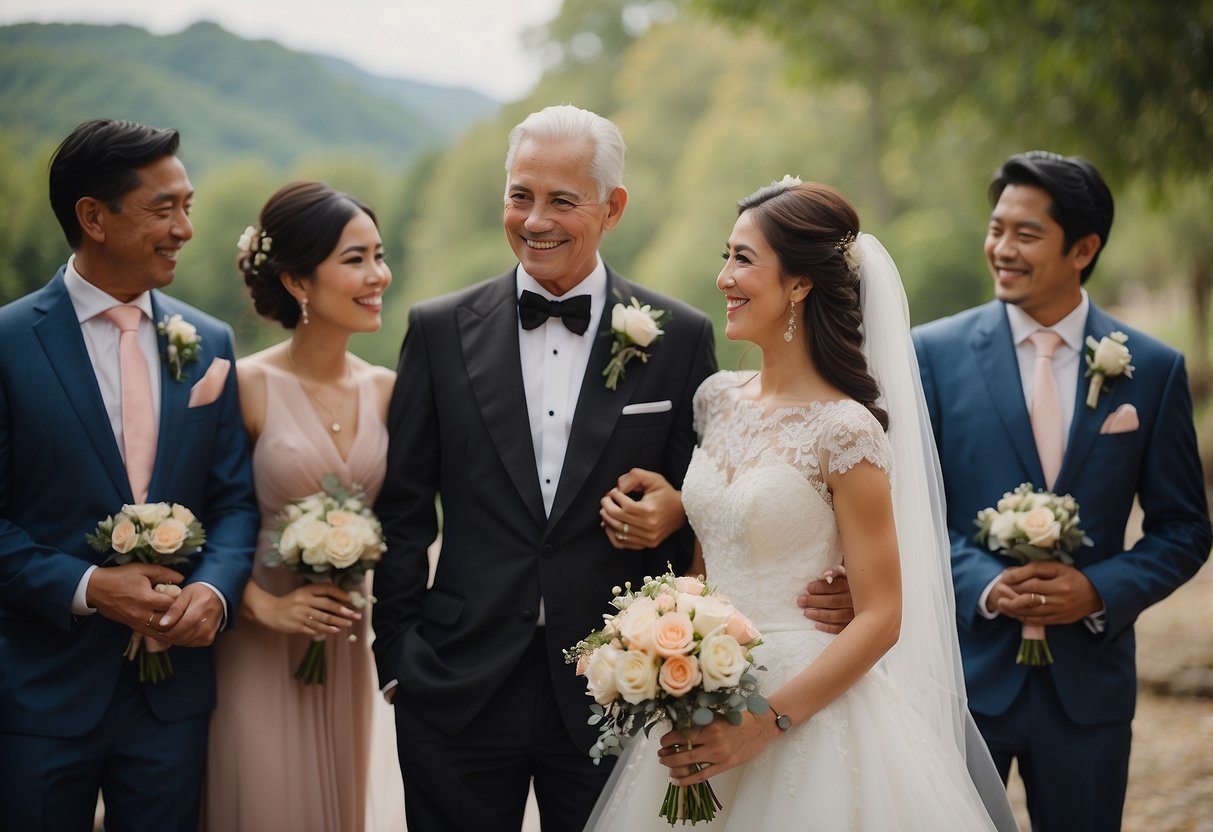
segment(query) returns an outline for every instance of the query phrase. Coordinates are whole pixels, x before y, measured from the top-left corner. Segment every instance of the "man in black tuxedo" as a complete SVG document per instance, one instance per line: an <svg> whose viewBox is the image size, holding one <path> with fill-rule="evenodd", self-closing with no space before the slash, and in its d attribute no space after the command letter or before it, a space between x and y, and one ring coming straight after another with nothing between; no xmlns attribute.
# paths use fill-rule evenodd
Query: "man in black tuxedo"
<svg viewBox="0 0 1213 832"><path fill-rule="evenodd" d="M581 830L610 770L587 756L595 737L583 683L561 653L600 624L613 586L690 564L690 530L643 532L652 548L636 551L625 544L642 530L600 528L600 499L622 482L635 489L640 468L660 473L679 488L694 444L692 397L700 382L715 370L712 324L703 313L626 281L602 262L599 241L622 217L628 196L622 182L624 143L614 123L567 104L531 114L510 133L503 224L519 265L477 286L419 304L412 309L389 416L390 445L386 481L377 505L389 546L375 578L375 651L381 680L394 701L409 828L425 830L519 830L532 778L544 829ZM613 390L603 372L611 359L613 304L632 300L671 313L662 333L643 350L648 360L630 360ZM662 484L637 499L664 516L679 496ZM440 529L435 501L441 501L441 549L433 584L427 588L427 549Z"/></svg>

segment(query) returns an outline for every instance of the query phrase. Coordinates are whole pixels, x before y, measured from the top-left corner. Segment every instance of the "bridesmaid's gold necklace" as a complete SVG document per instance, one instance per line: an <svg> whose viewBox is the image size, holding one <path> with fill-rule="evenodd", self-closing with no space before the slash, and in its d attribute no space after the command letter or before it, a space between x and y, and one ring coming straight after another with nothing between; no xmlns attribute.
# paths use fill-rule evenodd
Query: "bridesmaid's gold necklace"
<svg viewBox="0 0 1213 832"><path fill-rule="evenodd" d="M327 427L335 434L340 432L342 427L337 417L338 411L329 407L309 390L303 378L298 372L293 360L291 345L288 345L286 351L289 363L304 392L316 405L329 414L330 423ZM346 366L346 371L342 378L343 382L349 375L350 367L347 359Z"/></svg>

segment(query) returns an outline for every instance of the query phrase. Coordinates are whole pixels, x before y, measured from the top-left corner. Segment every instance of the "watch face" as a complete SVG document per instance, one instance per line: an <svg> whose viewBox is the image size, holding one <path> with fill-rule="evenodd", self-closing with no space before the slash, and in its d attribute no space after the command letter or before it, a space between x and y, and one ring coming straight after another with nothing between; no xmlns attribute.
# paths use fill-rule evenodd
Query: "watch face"
<svg viewBox="0 0 1213 832"><path fill-rule="evenodd" d="M780 715L776 718L775 723L780 730L785 731L791 727L790 717L786 715Z"/></svg>

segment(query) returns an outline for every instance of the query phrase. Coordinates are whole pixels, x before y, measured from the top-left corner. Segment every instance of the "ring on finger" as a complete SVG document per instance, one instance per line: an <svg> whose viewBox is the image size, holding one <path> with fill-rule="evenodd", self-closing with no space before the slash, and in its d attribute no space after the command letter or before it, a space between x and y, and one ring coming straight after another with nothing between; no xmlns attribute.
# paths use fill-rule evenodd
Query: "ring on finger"
<svg viewBox="0 0 1213 832"><path fill-rule="evenodd" d="M149 617L145 625L146 627L151 628L155 615L155 611L149 613Z"/></svg>
<svg viewBox="0 0 1213 832"><path fill-rule="evenodd" d="M624 521L622 532L625 538L630 534L630 524Z"/></svg>
<svg viewBox="0 0 1213 832"><path fill-rule="evenodd" d="M622 542L627 540L628 534L625 532L620 531L615 533L615 536L618 541Z"/></svg>
<svg viewBox="0 0 1213 832"><path fill-rule="evenodd" d="M1038 593L1039 600L1041 605L1047 605L1047 596Z"/></svg>

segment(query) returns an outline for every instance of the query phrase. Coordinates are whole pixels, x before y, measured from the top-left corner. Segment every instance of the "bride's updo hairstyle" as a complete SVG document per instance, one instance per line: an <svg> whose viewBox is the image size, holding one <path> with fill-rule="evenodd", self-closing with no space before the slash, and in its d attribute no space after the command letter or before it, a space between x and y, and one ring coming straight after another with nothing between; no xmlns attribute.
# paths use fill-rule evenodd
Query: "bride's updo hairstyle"
<svg viewBox="0 0 1213 832"><path fill-rule="evenodd" d="M378 225L374 212L351 194L336 191L322 182L300 181L282 186L263 206L257 226L246 229L238 244L237 268L249 288L257 313L290 329L298 325L301 307L282 283L284 273L306 279L314 277L316 267L333 252L348 222L361 212Z"/></svg>
<svg viewBox="0 0 1213 832"><path fill-rule="evenodd" d="M803 302L804 338L815 367L829 383L864 405L887 431L888 413L875 404L880 391L866 364L862 344L858 269L853 269L847 255L861 229L856 209L839 191L827 185L786 178L761 189L738 202L738 215L749 211L762 234L779 258L781 273L787 278L802 276L811 279L813 287Z"/></svg>

